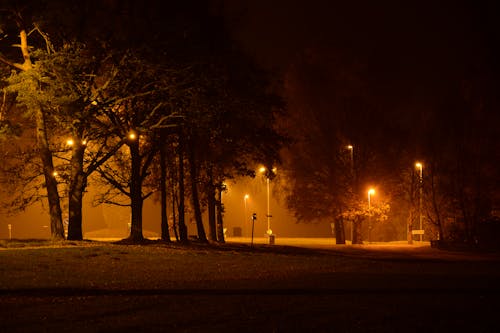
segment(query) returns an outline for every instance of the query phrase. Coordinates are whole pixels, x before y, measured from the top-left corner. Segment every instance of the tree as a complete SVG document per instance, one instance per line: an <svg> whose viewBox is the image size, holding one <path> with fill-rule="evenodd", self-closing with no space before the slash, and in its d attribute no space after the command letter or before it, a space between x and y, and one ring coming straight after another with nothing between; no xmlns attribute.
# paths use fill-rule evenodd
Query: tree
<svg viewBox="0 0 500 333"><path fill-rule="evenodd" d="M53 53L39 56L37 64L37 71L46 79L47 89L53 104L51 121L65 131L59 134L68 136L65 142L69 149L71 156L69 160L68 181L68 203L69 212L68 239L79 240L83 239L82 228L82 202L88 179L93 172L108 159L124 144L124 140L113 140L104 112L114 103L115 96L110 96L107 88L116 83L116 74L119 69L109 63L110 52L97 47L90 47L77 43L68 43Z"/></svg>
<svg viewBox="0 0 500 333"><path fill-rule="evenodd" d="M349 117L353 117L352 113L363 110L356 110L351 102L360 98L358 89L361 85L358 68L338 57L322 59L318 50L310 49L298 61L297 65L290 69L286 78L286 99L292 107L284 122L285 128L295 140L292 146L284 155L287 199L288 205L299 220L304 222L331 219L335 225L336 239L339 244L345 243L343 214L357 199L358 188L353 181L361 181L361 164L364 160L361 149L361 140L355 140L359 131L349 131L352 127ZM332 99L326 106L323 98L318 95L326 92ZM354 145L356 154L347 149L347 145Z"/></svg>
<svg viewBox="0 0 500 333"><path fill-rule="evenodd" d="M29 25L25 20L22 11L13 10L8 12L15 22L19 36L19 46L23 62L19 63L9 60L0 54L0 61L6 64L18 73L10 81L10 86L9 90L17 93L17 101L27 109L33 117L36 125L36 135L38 146L39 157L42 162L50 214L51 226L51 234L53 239L60 239L64 238L64 230L62 222L62 216L59 193L57 187L57 181L54 175L54 165L52 151L49 142L50 137L48 131L47 119L49 110L47 110L48 99L45 90L46 86L43 78L34 70L35 66L32 60L32 54L29 43L27 30ZM50 52L52 48L49 41L45 38L45 45ZM46 36L35 25L35 29L42 37Z"/></svg>
<svg viewBox="0 0 500 333"><path fill-rule="evenodd" d="M426 199L426 215L430 222L438 228L440 239L447 241L457 241L476 246L479 242L478 229L492 218L494 207L498 205L494 194L498 187L499 175L495 166L498 162L498 140L496 140L496 128L493 124L498 123L498 116L496 112L496 98L491 90L492 85L488 76L481 71L474 71L461 81L450 85L447 102L441 111L433 116L432 122L433 126L429 126L423 146L428 160L427 176L424 188ZM454 109L453 117L448 117L447 108ZM439 141L439 145L433 144Z"/></svg>
<svg viewBox="0 0 500 333"><path fill-rule="evenodd" d="M122 152L113 156L110 162L98 168L100 174L113 188L102 197L101 202L112 203L107 195L120 193L130 198L131 214L131 231L130 238L133 242L143 240L142 227L142 211L143 201L152 194L152 190L143 194L143 186L149 174L149 169L161 145L159 131L174 126L179 126L176 122L179 118L175 111L177 93L174 89L175 85L172 81L176 77L162 71L161 67L151 63L137 52L129 52L120 61L121 65L115 85L110 86L111 96L116 96L112 106L105 111L109 126L118 140L127 139L123 142L128 148L128 153ZM127 167L126 161L131 162Z"/></svg>

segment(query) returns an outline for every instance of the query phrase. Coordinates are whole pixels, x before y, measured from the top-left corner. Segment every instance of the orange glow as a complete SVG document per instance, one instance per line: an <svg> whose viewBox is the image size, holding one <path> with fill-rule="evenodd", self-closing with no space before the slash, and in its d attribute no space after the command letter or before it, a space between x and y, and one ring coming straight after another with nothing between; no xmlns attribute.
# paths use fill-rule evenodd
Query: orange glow
<svg viewBox="0 0 500 333"><path fill-rule="evenodd" d="M422 163L418 162L415 164L415 167L420 170L424 167L423 166Z"/></svg>
<svg viewBox="0 0 500 333"><path fill-rule="evenodd" d="M58 175L57 171L55 171L51 174L55 177Z"/></svg>
<svg viewBox="0 0 500 333"><path fill-rule="evenodd" d="M263 173L267 170L266 169L265 167L261 167L260 169L259 167L259 172Z"/></svg>
<svg viewBox="0 0 500 333"><path fill-rule="evenodd" d="M353 146L351 145L347 145L347 147L346 148L350 150L354 149L353 148Z"/></svg>
<svg viewBox="0 0 500 333"><path fill-rule="evenodd" d="M370 195L370 196L375 194L375 189L371 188L368 190L368 195Z"/></svg>
<svg viewBox="0 0 500 333"><path fill-rule="evenodd" d="M245 194L244 198L245 200L249 199L249 194Z"/></svg>
<svg viewBox="0 0 500 333"><path fill-rule="evenodd" d="M128 136L130 138L128 139L135 140L137 136L134 132L130 132Z"/></svg>
<svg viewBox="0 0 500 333"><path fill-rule="evenodd" d="M74 143L73 139L68 139L66 142L67 145L72 146Z"/></svg>

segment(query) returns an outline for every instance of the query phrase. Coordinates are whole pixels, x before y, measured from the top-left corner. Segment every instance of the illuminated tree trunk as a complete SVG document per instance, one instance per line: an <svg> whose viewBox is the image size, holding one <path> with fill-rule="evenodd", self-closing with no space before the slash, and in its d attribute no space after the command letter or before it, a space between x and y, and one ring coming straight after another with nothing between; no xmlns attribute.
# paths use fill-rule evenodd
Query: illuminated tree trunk
<svg viewBox="0 0 500 333"><path fill-rule="evenodd" d="M198 237L199 240L205 242L207 241L205 230L203 224L200 204L199 199L199 195L197 183L197 172L195 156L194 152L194 148L192 145L189 149L189 158L191 186L191 195L194 212L197 229Z"/></svg>
<svg viewBox="0 0 500 333"><path fill-rule="evenodd" d="M42 162L43 171L47 193L51 226L51 235L53 239L64 239L64 229L62 221L62 213L60 205L60 199L57 187L57 181L54 174L53 157L49 146L46 122L45 116L43 108L40 106L33 109L36 126L36 134L39 156ZM28 35L23 26L23 22L20 20L17 22L19 30L20 44L20 49L24 60L23 64L18 64L10 62L2 57L2 61L15 69L23 71L28 71L34 69L31 60L28 42Z"/></svg>
<svg viewBox="0 0 500 333"><path fill-rule="evenodd" d="M167 208L167 202L166 171L166 154L165 145L162 140L161 144L160 155L160 181L161 203L161 239L164 241L170 242L170 238L168 221Z"/></svg>
<svg viewBox="0 0 500 333"><path fill-rule="evenodd" d="M209 236L210 241L217 241L216 213L216 207L215 188L213 184L213 177L212 170L210 167L208 171L209 175L209 181L207 185L207 191L206 195L207 195L208 214Z"/></svg>
<svg viewBox="0 0 500 333"><path fill-rule="evenodd" d="M225 243L224 231L223 222L223 214L222 193L222 188L219 186L217 189L218 194L217 203L217 226L218 238L218 242L223 243Z"/></svg>
<svg viewBox="0 0 500 333"><path fill-rule="evenodd" d="M184 159L182 139L180 137L178 150L179 166L179 203L178 207L179 215L179 237L181 242L188 242L187 227L185 221L185 205L184 200L185 200L184 177Z"/></svg>
<svg viewBox="0 0 500 333"><path fill-rule="evenodd" d="M131 170L130 189L131 211L131 231L129 239L133 241L141 241L144 239L142 229L142 214L143 204L142 189L141 166L141 158L139 148L139 139L129 143L131 159Z"/></svg>
<svg viewBox="0 0 500 333"><path fill-rule="evenodd" d="M175 180L173 175L171 178L172 181L171 190L172 217L173 219L172 223L173 225L173 231L177 242L178 240L179 242L179 234L177 226L178 225L177 221L176 212L177 207L176 206L176 200L177 196L175 186Z"/></svg>
<svg viewBox="0 0 500 333"><path fill-rule="evenodd" d="M42 160L43 170L47 192L49 207L51 226L51 234L53 239L64 239L64 229L62 221L62 213L60 205L60 199L57 187L57 181L55 177L53 164L52 153L49 147L47 136L44 111L40 108L37 108L35 113L37 129L37 141L41 162Z"/></svg>
<svg viewBox="0 0 500 333"><path fill-rule="evenodd" d="M81 140L75 140L72 152L72 156L70 164L71 166L71 171L69 191L68 195L69 207L68 240L83 240L82 223L82 217L83 195L86 184L86 176L83 170L83 163L85 147L81 142Z"/></svg>

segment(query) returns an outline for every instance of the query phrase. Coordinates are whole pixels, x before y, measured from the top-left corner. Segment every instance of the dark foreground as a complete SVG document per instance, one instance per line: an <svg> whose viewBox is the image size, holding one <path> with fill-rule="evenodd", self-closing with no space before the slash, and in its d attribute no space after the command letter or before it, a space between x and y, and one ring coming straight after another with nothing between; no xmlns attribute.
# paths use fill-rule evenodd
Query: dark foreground
<svg viewBox="0 0 500 333"><path fill-rule="evenodd" d="M407 250L335 248L331 250L260 246L253 249L243 246L185 248L159 245L133 246L102 244L74 244L68 247L8 249L0 250L0 332L141 332L145 331L190 332L445 332L453 331L498 332L500 327L497 311L500 293L500 258L495 255L449 253L425 248Z"/></svg>

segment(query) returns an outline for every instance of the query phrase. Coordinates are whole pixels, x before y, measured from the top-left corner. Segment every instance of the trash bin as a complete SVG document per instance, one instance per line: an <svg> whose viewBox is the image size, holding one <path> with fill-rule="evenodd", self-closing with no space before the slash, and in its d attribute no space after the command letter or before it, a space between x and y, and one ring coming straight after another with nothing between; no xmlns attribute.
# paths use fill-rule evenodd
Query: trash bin
<svg viewBox="0 0 500 333"><path fill-rule="evenodd" d="M276 235L273 234L269 235L269 243L270 245L274 245L275 243L275 236Z"/></svg>

